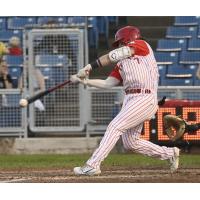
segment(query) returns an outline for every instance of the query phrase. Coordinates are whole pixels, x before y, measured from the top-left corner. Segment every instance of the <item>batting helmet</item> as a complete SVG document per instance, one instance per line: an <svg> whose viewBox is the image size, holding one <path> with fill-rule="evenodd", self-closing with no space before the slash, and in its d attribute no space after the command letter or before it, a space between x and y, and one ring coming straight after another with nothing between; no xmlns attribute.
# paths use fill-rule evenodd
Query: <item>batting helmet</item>
<svg viewBox="0 0 200 200"><path fill-rule="evenodd" d="M120 43L121 44L125 45L132 41L139 39L141 36L140 31L137 27L131 26L128 26L124 27L118 30L116 34L115 35L115 40L112 45L114 46L112 47L118 47Z"/></svg>

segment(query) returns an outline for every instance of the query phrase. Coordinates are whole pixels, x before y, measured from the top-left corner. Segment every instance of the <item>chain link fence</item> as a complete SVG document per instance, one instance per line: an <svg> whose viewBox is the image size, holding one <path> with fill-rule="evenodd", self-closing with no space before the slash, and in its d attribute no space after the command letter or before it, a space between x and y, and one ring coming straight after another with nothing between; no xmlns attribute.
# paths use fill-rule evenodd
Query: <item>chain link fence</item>
<svg viewBox="0 0 200 200"><path fill-rule="evenodd" d="M19 106L19 101L22 97L21 92L17 89L8 89L10 90L1 89L0 92L0 128L0 136L12 136L27 137L27 132L26 121L27 123L26 116L26 109L21 109Z"/></svg>
<svg viewBox="0 0 200 200"><path fill-rule="evenodd" d="M28 34L27 47L28 45L28 78L29 76L28 85L29 95L32 95L44 89L50 88L66 80L70 79L70 75L77 73L78 69L84 66L84 35L82 30L74 29L33 29ZM83 88L82 86L72 84L58 90L51 94L36 102L30 106L30 130L38 132L58 132L81 131L84 127L84 118L82 118L84 106L82 106L80 100Z"/></svg>

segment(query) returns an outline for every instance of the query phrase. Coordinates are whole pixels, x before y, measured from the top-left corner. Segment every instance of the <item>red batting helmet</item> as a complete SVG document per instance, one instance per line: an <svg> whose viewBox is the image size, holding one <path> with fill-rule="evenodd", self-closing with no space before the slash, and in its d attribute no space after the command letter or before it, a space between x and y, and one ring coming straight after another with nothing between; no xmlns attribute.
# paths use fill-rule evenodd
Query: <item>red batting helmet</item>
<svg viewBox="0 0 200 200"><path fill-rule="evenodd" d="M124 28L119 29L115 35L115 40L112 45L114 46L112 47L118 47L120 43L125 45L132 41L139 39L141 37L140 32L140 31L137 27L131 26L125 26L127 27L122 27Z"/></svg>

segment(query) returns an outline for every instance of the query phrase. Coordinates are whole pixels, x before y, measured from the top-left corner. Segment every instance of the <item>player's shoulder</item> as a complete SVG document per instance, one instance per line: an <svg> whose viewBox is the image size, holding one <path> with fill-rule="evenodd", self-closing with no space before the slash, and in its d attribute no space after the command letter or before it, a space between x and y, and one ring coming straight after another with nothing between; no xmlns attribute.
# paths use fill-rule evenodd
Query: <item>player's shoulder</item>
<svg viewBox="0 0 200 200"><path fill-rule="evenodd" d="M138 39L134 41L133 41L128 44L129 47L142 46L146 47L150 47L150 44L146 41L142 39Z"/></svg>

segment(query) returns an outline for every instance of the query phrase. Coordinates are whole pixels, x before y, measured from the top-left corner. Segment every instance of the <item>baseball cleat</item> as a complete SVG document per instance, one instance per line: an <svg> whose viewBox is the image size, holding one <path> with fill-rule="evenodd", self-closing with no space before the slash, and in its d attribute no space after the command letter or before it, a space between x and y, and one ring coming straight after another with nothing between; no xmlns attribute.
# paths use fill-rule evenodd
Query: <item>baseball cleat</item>
<svg viewBox="0 0 200 200"><path fill-rule="evenodd" d="M74 170L74 174L78 176L83 175L90 176L99 175L101 172L100 168L92 168L92 167L88 165L84 165L83 167L75 167Z"/></svg>
<svg viewBox="0 0 200 200"><path fill-rule="evenodd" d="M174 149L174 156L173 156L169 159L170 165L170 169L171 173L173 173L178 169L179 163L179 159L180 149L179 149L176 147L172 148Z"/></svg>

